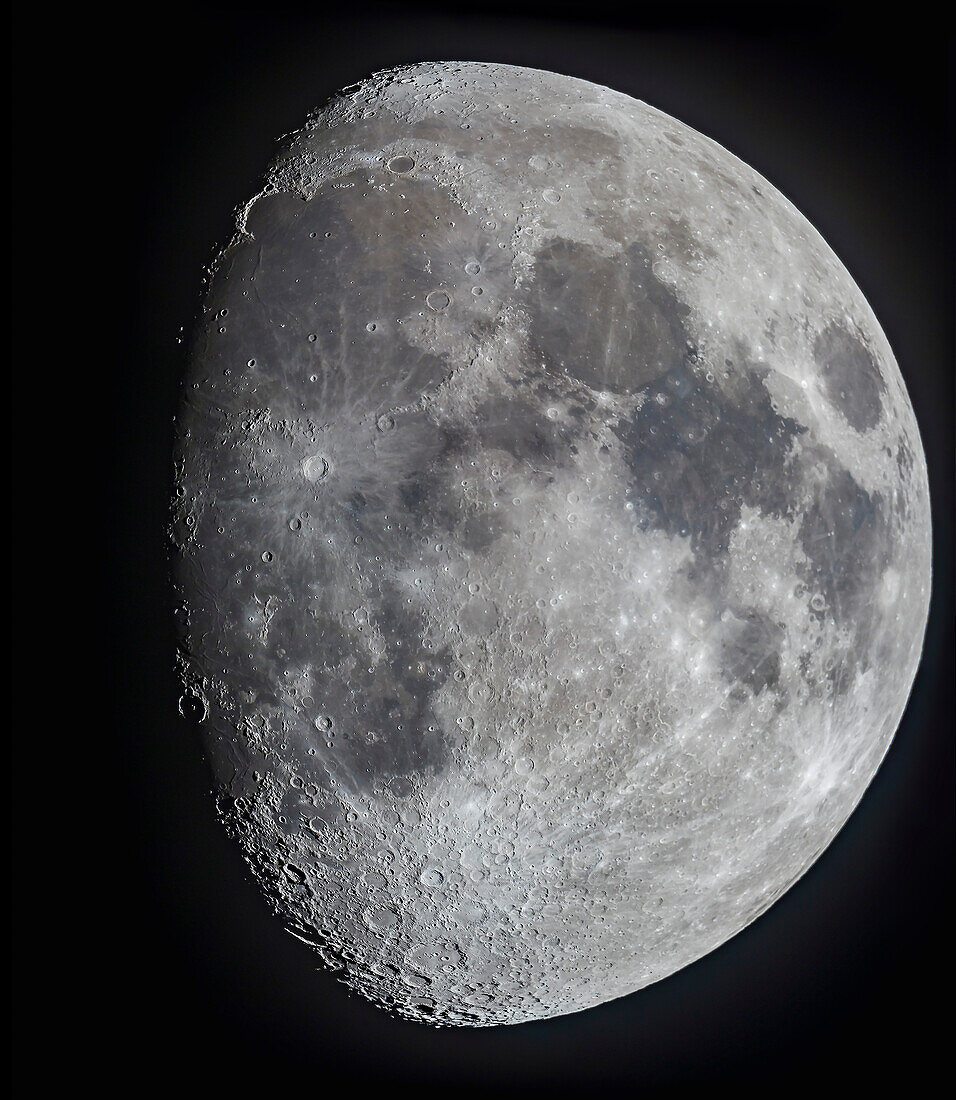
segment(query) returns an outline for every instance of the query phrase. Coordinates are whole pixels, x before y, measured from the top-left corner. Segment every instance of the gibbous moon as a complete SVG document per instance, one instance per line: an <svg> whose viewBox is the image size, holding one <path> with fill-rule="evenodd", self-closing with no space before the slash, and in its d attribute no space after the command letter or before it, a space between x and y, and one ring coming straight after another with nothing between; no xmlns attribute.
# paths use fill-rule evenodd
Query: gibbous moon
<svg viewBox="0 0 956 1100"><path fill-rule="evenodd" d="M183 710L204 730L223 818L279 917L354 989L402 1017L444 1025L504 1025L579 1011L658 981L724 943L780 897L826 848L864 793L895 733L919 662L930 588L930 521L926 468L916 422L891 350L861 291L816 231L770 183L714 142L646 104L575 78L488 63L427 63L380 74L342 93L291 136L213 267L180 410L173 524L182 629Z"/></svg>

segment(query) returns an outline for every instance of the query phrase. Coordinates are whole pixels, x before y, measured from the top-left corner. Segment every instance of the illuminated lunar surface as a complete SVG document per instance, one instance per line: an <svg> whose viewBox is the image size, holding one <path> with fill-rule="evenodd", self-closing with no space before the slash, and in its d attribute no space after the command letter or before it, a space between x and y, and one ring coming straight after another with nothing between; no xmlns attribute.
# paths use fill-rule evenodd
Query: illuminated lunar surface
<svg viewBox="0 0 956 1100"><path fill-rule="evenodd" d="M381 74L343 93L291 137L213 269L180 412L173 527L181 601L183 709L199 719L218 783L220 812L277 913L351 987L403 1017L449 1025L509 1024L581 1010L660 980L725 942L779 898L829 844L872 780L903 712L920 654L931 579L926 466L913 413L889 345L858 287L815 230L767 181L708 138L630 97L575 79L502 65L430 63Z"/></svg>

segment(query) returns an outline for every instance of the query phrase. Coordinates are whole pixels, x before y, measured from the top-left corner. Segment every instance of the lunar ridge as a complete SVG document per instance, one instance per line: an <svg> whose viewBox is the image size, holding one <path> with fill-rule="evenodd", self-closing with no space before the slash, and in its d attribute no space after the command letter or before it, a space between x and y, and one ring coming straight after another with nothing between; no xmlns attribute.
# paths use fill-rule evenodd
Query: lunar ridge
<svg viewBox="0 0 956 1100"><path fill-rule="evenodd" d="M919 431L892 351L860 289L814 228L771 184L716 143L648 105L581 80L507 65L425 63L378 74L340 94L290 137L212 268L180 406L171 522L181 629L182 710L199 722L216 779L218 810L277 915L351 988L404 1018L445 1026L508 1025L585 1009L658 981L724 943L777 900L824 851L863 795L895 735L919 661L930 591L929 493Z"/></svg>

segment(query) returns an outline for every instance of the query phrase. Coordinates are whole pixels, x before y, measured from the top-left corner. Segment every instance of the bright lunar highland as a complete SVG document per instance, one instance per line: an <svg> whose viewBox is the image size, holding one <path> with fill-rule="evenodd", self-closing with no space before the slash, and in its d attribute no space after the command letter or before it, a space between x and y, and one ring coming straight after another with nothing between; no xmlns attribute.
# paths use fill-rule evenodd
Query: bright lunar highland
<svg viewBox="0 0 956 1100"><path fill-rule="evenodd" d="M510 1024L582 1010L660 980L727 941L780 897L826 848L862 796L897 730L920 656L930 585L930 516L925 463L915 418L890 347L861 291L818 233L772 185L716 143L642 102L577 79L496 64L428 63L379 74L339 95L290 137L212 268L180 409L172 522L182 634L183 707L205 732L222 815L278 915L351 987L403 1017L445 1025Z"/></svg>

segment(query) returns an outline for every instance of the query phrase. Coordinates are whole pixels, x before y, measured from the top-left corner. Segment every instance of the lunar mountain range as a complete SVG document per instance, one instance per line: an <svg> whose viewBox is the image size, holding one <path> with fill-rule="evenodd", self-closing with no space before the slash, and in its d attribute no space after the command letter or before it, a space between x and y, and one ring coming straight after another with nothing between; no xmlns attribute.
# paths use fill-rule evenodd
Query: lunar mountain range
<svg viewBox="0 0 956 1100"><path fill-rule="evenodd" d="M173 534L181 633L182 708L203 730L222 816L276 912L352 988L402 1017L448 1026L509 1024L574 1012L645 987L711 951L767 910L823 852L863 795L896 731L919 661L930 588L930 516L925 463L915 418L890 347L861 291L817 232L772 185L717 144L645 103L577 79L496 64L428 63L379 74L341 93L290 137L212 268L178 418Z"/></svg>

